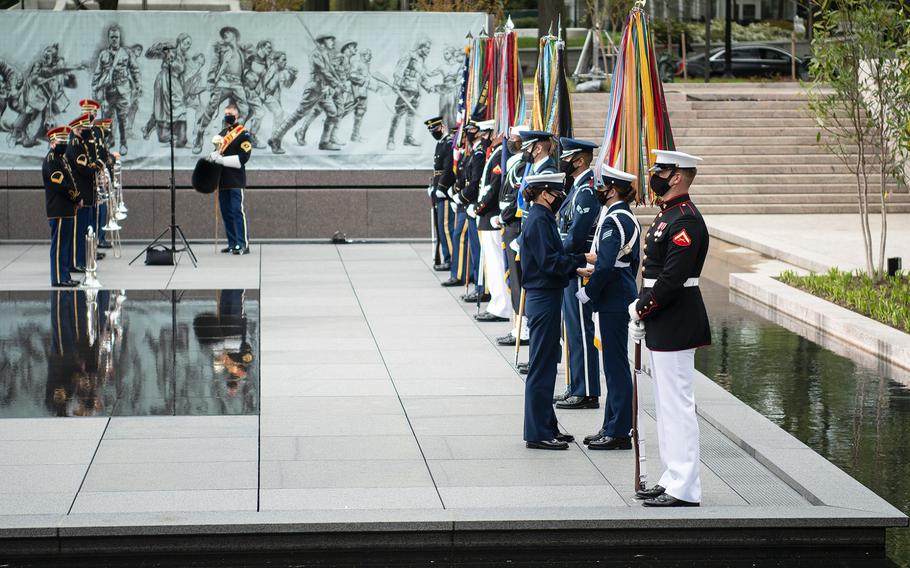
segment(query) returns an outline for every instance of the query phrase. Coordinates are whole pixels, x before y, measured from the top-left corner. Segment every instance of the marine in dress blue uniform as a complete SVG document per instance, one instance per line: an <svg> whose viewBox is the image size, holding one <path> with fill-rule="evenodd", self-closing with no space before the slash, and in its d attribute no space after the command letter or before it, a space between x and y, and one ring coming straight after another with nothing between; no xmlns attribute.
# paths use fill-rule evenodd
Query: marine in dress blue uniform
<svg viewBox="0 0 910 568"><path fill-rule="evenodd" d="M636 301L629 305L630 333L635 340L645 339L650 355L656 410L658 445L664 471L656 486L638 492L645 500L643 505L661 507L696 506L701 502L699 433L694 396L694 360L696 348L711 343L710 327L704 303L698 286L700 275L709 248L709 237L703 218L689 196L689 189L697 173L696 166L701 159L683 152L656 150L656 160L649 186L660 201L660 210L647 233L642 257L643 263L642 289Z"/></svg>
<svg viewBox="0 0 910 568"><path fill-rule="evenodd" d="M559 433L552 400L560 351L560 331L562 294L570 279L585 262L584 254L565 253L556 225L555 214L565 197L564 184L565 174L559 173L526 177L525 199L530 205L529 211L523 222L520 251L524 287L526 291L525 307L530 333L530 364L525 386L524 437L528 449L564 450L574 438Z"/></svg>
<svg viewBox="0 0 910 568"><path fill-rule="evenodd" d="M241 255L249 253L249 235L250 231L245 202L245 193L246 179L245 164L249 161L253 147L251 135L243 125L237 124L239 112L235 106L229 105L225 110L224 122L226 126L221 131L222 142L219 149L210 153L209 160L222 165L219 187L219 203L228 243L228 246L220 252Z"/></svg>
<svg viewBox="0 0 910 568"><path fill-rule="evenodd" d="M640 245L641 229L629 206L634 200L633 183L635 176L603 164L601 168L602 183L597 190L598 201L606 208L595 231L595 261L590 276L576 294L578 300L596 312L607 391L603 423L597 433L583 439L590 450L632 450L630 435L632 424L632 381L628 352L628 304L637 297L636 279L640 261Z"/></svg>
<svg viewBox="0 0 910 568"><path fill-rule="evenodd" d="M564 292L563 303L563 315L568 356L569 383L564 394L554 398L558 409L599 408L600 387L598 355L594 342L595 328L591 306L582 304L575 296L581 283L581 276L571 279ZM597 144L587 141L561 137L560 167L572 180L566 200L557 214L557 222L566 252L585 254L591 250L601 206L594 193L594 174L589 168Z"/></svg>
<svg viewBox="0 0 910 568"><path fill-rule="evenodd" d="M66 147L66 158L74 175L82 203L77 212L74 232L72 272L83 272L86 264L86 256L85 238L90 226L97 235L97 211L96 207L97 197L95 174L100 167L91 129L91 115L86 113L69 123L71 130Z"/></svg>
<svg viewBox="0 0 910 568"><path fill-rule="evenodd" d="M490 299L485 311L474 316L477 321L488 322L508 321L512 313L506 279L505 257L503 253L502 226L498 220L500 191L503 179L503 148L501 136L494 136L492 140L492 150L487 158L482 177L480 196L474 211L477 217L478 231L481 241L482 270L484 287L489 291Z"/></svg>
<svg viewBox="0 0 910 568"><path fill-rule="evenodd" d="M71 130L67 127L58 127L46 133L52 146L42 165L42 173L45 196L46 212L51 232L50 261L50 282L53 287L75 287L78 283L72 280L69 269L73 250L72 243L76 213L79 205L80 195L73 173L65 157L67 140Z"/></svg>
<svg viewBox="0 0 910 568"><path fill-rule="evenodd" d="M428 190L435 210L437 239L439 243L441 263L434 266L434 270L443 272L451 269L451 254L455 221L455 215L449 205L447 190L453 185L455 180L453 148L454 138L452 134L448 133L442 117L438 116L427 120L425 124L437 143L435 148L433 174Z"/></svg>

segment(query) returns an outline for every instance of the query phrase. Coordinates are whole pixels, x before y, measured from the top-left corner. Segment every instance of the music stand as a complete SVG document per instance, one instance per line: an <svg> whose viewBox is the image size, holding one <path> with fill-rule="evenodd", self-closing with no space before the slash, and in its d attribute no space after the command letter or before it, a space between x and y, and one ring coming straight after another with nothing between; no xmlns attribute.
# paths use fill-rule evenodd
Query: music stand
<svg viewBox="0 0 910 568"><path fill-rule="evenodd" d="M154 246L169 232L171 241L169 249L171 257L170 265L176 264L176 253L184 251L188 252L194 268L197 267L197 259L181 228L176 222L175 158L172 80L172 70L170 54L173 47L167 45L163 48L168 75L167 85L169 106L168 110L169 118L170 173L170 225L166 228L134 258L130 261L129 266ZM179 234L183 247L178 249L176 245L176 239Z"/></svg>

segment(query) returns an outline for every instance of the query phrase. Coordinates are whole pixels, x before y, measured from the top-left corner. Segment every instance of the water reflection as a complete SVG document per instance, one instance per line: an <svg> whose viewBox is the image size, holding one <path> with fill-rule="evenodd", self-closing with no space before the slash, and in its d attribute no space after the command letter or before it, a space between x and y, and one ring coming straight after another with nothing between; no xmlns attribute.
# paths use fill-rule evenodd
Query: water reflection
<svg viewBox="0 0 910 568"><path fill-rule="evenodd" d="M259 304L257 291L234 290L181 292L60 290L49 292L12 292L0 294L0 418L55 416L222 415L251 414L258 412L258 362Z"/></svg>
<svg viewBox="0 0 910 568"><path fill-rule="evenodd" d="M910 391L905 385L906 373L883 365L865 366L861 359L846 358L730 302L727 288L706 280L702 288L711 318L713 345L696 353L696 367L703 373L904 512L910 512L910 450ZM910 565L910 530L889 530L888 555L901 565Z"/></svg>

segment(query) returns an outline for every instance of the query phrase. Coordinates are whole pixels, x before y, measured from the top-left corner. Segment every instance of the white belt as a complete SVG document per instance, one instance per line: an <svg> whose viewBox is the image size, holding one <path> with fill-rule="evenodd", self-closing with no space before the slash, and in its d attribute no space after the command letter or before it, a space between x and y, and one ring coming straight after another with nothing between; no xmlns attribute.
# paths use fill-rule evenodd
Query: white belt
<svg viewBox="0 0 910 568"><path fill-rule="evenodd" d="M683 284L683 287L697 287L699 284L699 278L697 277L687 279ZM653 288L657 281L657 279L644 278L642 282L643 288Z"/></svg>

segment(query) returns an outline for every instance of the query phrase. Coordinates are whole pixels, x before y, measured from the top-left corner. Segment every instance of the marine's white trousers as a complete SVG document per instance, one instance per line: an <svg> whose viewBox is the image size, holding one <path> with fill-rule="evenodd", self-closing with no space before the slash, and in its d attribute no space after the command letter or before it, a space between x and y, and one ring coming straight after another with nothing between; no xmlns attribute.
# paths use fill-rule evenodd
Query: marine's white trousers
<svg viewBox="0 0 910 568"><path fill-rule="evenodd" d="M478 230L482 245L481 249L483 256L484 282L490 291L491 299L485 311L500 317L507 318L512 314L510 295L506 285L505 276L505 260L503 252L501 230Z"/></svg>
<svg viewBox="0 0 910 568"><path fill-rule="evenodd" d="M699 429L696 414L694 394L694 364L695 348L681 351L667 352L651 351L650 356L654 395L656 407L658 444L660 457L664 472L658 482L670 496L686 501L701 503Z"/></svg>

